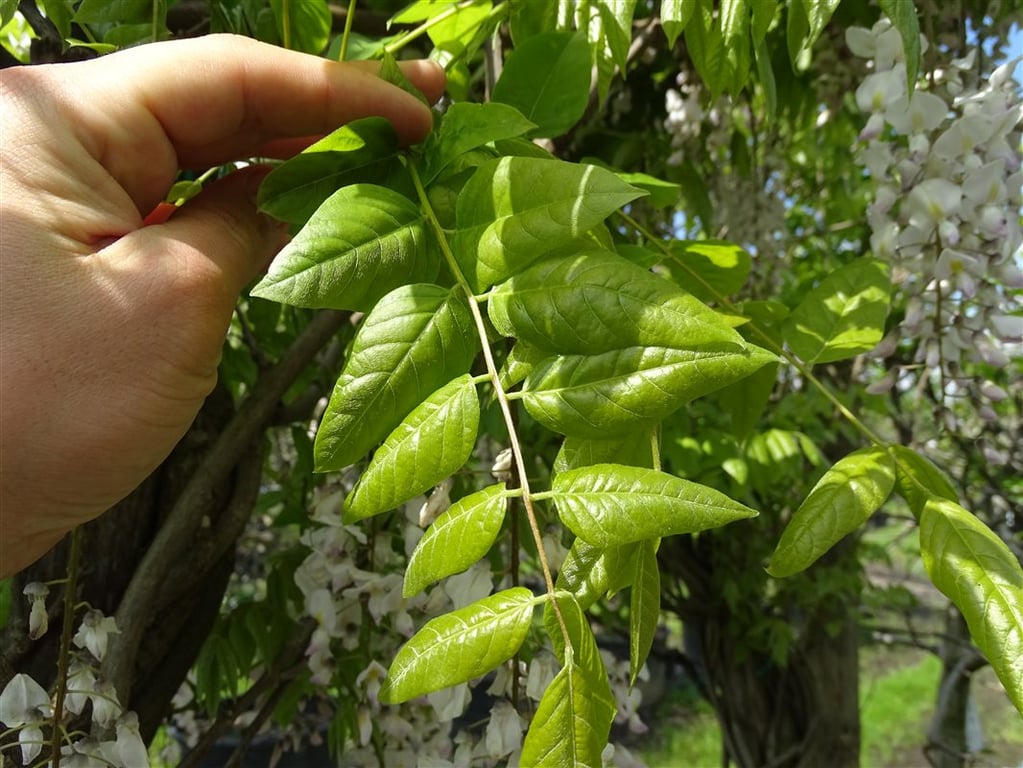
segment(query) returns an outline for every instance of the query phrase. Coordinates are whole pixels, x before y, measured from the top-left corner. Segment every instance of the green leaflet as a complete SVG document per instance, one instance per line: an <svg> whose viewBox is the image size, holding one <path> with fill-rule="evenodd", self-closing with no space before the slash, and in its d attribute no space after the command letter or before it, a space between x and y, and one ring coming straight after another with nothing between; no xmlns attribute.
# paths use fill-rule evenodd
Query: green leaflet
<svg viewBox="0 0 1023 768"><path fill-rule="evenodd" d="M920 31L916 8L916 3L903 0L880 0L880 8L899 32L904 46L907 74L908 93L912 93L915 86L920 63L921 51Z"/></svg>
<svg viewBox="0 0 1023 768"><path fill-rule="evenodd" d="M553 469L555 473L570 469L601 463L611 463L653 468L653 448L655 436L655 430L636 429L615 437L604 439L585 439L569 437L564 440L554 462Z"/></svg>
<svg viewBox="0 0 1023 768"><path fill-rule="evenodd" d="M671 258L665 264L673 281L697 298L703 301L717 301L737 293L744 285L752 267L752 259L746 251L736 244L725 241L706 240L702 241L675 241L670 244Z"/></svg>
<svg viewBox="0 0 1023 768"><path fill-rule="evenodd" d="M469 458L475 443L480 415L479 401L472 378L467 374L448 383L415 408L389 436L378 450L346 501L343 519L350 522L384 512L426 491L461 468Z"/></svg>
<svg viewBox="0 0 1023 768"><path fill-rule="evenodd" d="M292 223L301 224L308 220L322 203L339 188L356 183L377 183L384 186L394 171L398 146L397 136L391 124L384 118L370 117L354 121L334 131L273 170L264 180L259 190L258 201L260 209L274 217Z"/></svg>
<svg viewBox="0 0 1023 768"><path fill-rule="evenodd" d="M697 5L697 0L662 0L660 14L662 28L668 40L669 46L673 47L678 37L686 27Z"/></svg>
<svg viewBox="0 0 1023 768"><path fill-rule="evenodd" d="M479 104L460 102L452 105L447 111L438 131L429 137L424 149L422 180L427 185L451 163L465 152L491 142L521 136L536 126L511 106L494 102Z"/></svg>
<svg viewBox="0 0 1023 768"><path fill-rule="evenodd" d="M895 445L890 447L897 471L896 480L896 490L905 499L914 515L919 519L925 505L931 498L936 497L958 503L958 494L945 474L926 458L910 448Z"/></svg>
<svg viewBox="0 0 1023 768"><path fill-rule="evenodd" d="M630 685L634 685L651 649L660 614L660 572L656 557L657 543L654 539L636 543L636 555L631 589L629 618L630 624Z"/></svg>
<svg viewBox="0 0 1023 768"><path fill-rule="evenodd" d="M559 625L552 632L552 639L563 666L542 697L523 744L520 764L534 768L599 768L603 765L601 754L607 743L616 708L604 665L591 629L583 611L571 597L559 593L558 600L572 647L567 653ZM555 627L549 602L545 610L545 623L550 627Z"/></svg>
<svg viewBox="0 0 1023 768"><path fill-rule="evenodd" d="M507 504L507 496L504 483L499 483L460 499L439 516L429 527L409 559L404 581L403 596L410 597L419 593L429 584L445 577L465 570L482 558L491 547L501 529Z"/></svg>
<svg viewBox="0 0 1023 768"><path fill-rule="evenodd" d="M326 200L297 235L274 259L267 274L251 291L255 296L300 307L369 310L385 294L403 284L433 280L439 270L439 254L428 238L424 218L417 206L398 193L375 185L359 184L340 189Z"/></svg>
<svg viewBox="0 0 1023 768"><path fill-rule="evenodd" d="M737 520L756 516L756 512L713 489L659 471L613 464L601 464L562 472L554 478L550 494L565 525L580 538L599 547L615 546L682 533L691 533L723 525Z"/></svg>
<svg viewBox="0 0 1023 768"><path fill-rule="evenodd" d="M985 655L1018 711L1023 717L1023 569L1005 542L973 515L954 502L945 499L931 498L924 506L920 519L920 543L923 562L931 580L962 612L973 640Z"/></svg>
<svg viewBox="0 0 1023 768"><path fill-rule="evenodd" d="M289 49L317 55L323 52L328 43L331 29L332 17L329 6L321 0L310 2L295 2L291 0L269 0L277 22L277 27L281 42Z"/></svg>
<svg viewBox="0 0 1023 768"><path fill-rule="evenodd" d="M592 250L558 258L548 258L530 267L499 286L491 295L488 305L489 316L497 330L507 336L513 336L549 353L590 355L637 346L662 346L680 349L742 350L742 338L701 302L659 277L611 252Z"/></svg>
<svg viewBox="0 0 1023 768"><path fill-rule="evenodd" d="M632 26L637 0L603 0L598 6L604 26L606 42L614 62L621 72L625 72L627 68L627 58L633 35Z"/></svg>
<svg viewBox="0 0 1023 768"><path fill-rule="evenodd" d="M468 371L479 348L478 336L462 290L423 284L413 284L396 289L382 299L365 318L355 338L344 368L338 379L316 435L315 450L317 471L333 471L355 463L386 437L416 405L448 381Z"/></svg>
<svg viewBox="0 0 1023 768"><path fill-rule="evenodd" d="M596 167L540 158L507 156L481 166L464 187L458 199L456 214L458 228L452 243L459 265L475 291L482 292L491 285L516 273L546 253L585 234L618 208L645 193L623 182L613 173Z"/></svg>
<svg viewBox="0 0 1023 768"><path fill-rule="evenodd" d="M721 406L722 410L729 415L731 433L740 441L745 439L757 424L761 416L766 410L771 395L777 384L778 364L771 364L763 367L746 377L712 395Z"/></svg>
<svg viewBox="0 0 1023 768"><path fill-rule="evenodd" d="M786 526L768 567L768 573L778 578L789 576L807 568L845 536L860 527L889 497L895 482L895 465L887 450L881 446L872 446L856 451L839 460L817 483Z"/></svg>
<svg viewBox="0 0 1023 768"><path fill-rule="evenodd" d="M586 108L591 74L591 48L582 32L545 32L529 38L516 47L505 63L500 77L494 87L491 100L513 106L537 127L531 133L532 137L556 137L568 131L582 116Z"/></svg>
<svg viewBox="0 0 1023 768"><path fill-rule="evenodd" d="M787 319L783 327L784 338L791 350L807 364L831 362L846 359L870 350L881 341L888 311L891 286L887 266L879 260L860 258L830 274L819 285L809 292Z"/></svg>
<svg viewBox="0 0 1023 768"><path fill-rule="evenodd" d="M74 20L79 23L86 24L97 24L110 23L120 25L129 24L134 22L141 23L149 21L152 15L153 0L84 0L74 13Z"/></svg>
<svg viewBox="0 0 1023 768"><path fill-rule="evenodd" d="M687 50L700 77L709 87L713 99L729 87L731 71L725 63L720 25L715 20L714 0L694 0L696 6L685 29L684 34Z"/></svg>
<svg viewBox="0 0 1023 768"><path fill-rule="evenodd" d="M641 544L604 548L595 546L577 537L573 543L558 575L556 586L572 594L584 611L605 595L611 595L631 585L634 575L632 566L636 557L636 551Z"/></svg>
<svg viewBox="0 0 1023 768"><path fill-rule="evenodd" d="M716 349L683 350L663 347L634 347L593 355L567 355L550 358L536 367L526 380L522 398L528 412L544 426L566 435L589 438L606 438L664 418L691 400L735 382L776 359L772 354L753 346L723 343Z"/></svg>
<svg viewBox="0 0 1023 768"><path fill-rule="evenodd" d="M382 702L396 704L467 681L486 673L513 656L519 649L530 627L534 607L538 600L527 588L516 587L490 596L470 605L429 621L400 649L391 665L379 695Z"/></svg>
<svg viewBox="0 0 1023 768"><path fill-rule="evenodd" d="M750 10L747 0L722 0L720 13L722 44L730 82L728 87L733 96L738 94L745 85L749 77L750 63Z"/></svg>

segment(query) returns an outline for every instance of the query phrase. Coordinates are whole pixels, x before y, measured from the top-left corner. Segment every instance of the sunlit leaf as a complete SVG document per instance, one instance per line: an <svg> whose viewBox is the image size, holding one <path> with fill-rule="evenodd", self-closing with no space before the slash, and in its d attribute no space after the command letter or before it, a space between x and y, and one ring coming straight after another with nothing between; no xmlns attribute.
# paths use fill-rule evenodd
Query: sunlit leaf
<svg viewBox="0 0 1023 768"><path fill-rule="evenodd" d="M830 274L815 288L809 292L787 319L783 328L784 337L791 350L805 362L812 364L843 360L872 349L881 341L888 311L891 286L887 266L882 262L867 258L860 258Z"/></svg>
<svg viewBox="0 0 1023 768"><path fill-rule="evenodd" d="M673 47L678 37L685 28L697 6L697 0L662 0L660 12L661 26L668 40L669 46Z"/></svg>
<svg viewBox="0 0 1023 768"><path fill-rule="evenodd" d="M499 483L462 498L437 517L420 540L410 558L406 569L403 594L408 597L418 594L429 584L468 568L482 558L491 547L501 529L507 504L507 497L504 484Z"/></svg>
<svg viewBox="0 0 1023 768"><path fill-rule="evenodd" d="M468 371L479 348L478 336L463 291L431 285L416 284L400 287L381 299L365 319L357 334L316 435L315 451L317 471L340 469L358 461L387 436L415 406L448 381Z"/></svg>
<svg viewBox="0 0 1023 768"><path fill-rule="evenodd" d="M684 289L703 301L716 301L737 293L744 285L752 267L752 258L741 246L725 241L703 240L699 241L675 241L670 244L671 258L665 264L673 280Z"/></svg>
<svg viewBox="0 0 1023 768"><path fill-rule="evenodd" d="M773 355L753 346L723 343L716 349L685 350L661 347L635 347L594 355L565 355L551 358L536 367L526 380L522 399L529 413L548 428L566 435L588 438L606 438L662 419L693 399L737 381L776 359Z"/></svg>
<svg viewBox="0 0 1023 768"><path fill-rule="evenodd" d="M934 498L925 503L920 519L920 545L924 565L934 585L957 606L966 620L972 639L987 658L1019 713L1023 717L1023 568L1008 546L988 527L962 507L950 500Z"/></svg>
<svg viewBox="0 0 1023 768"><path fill-rule="evenodd" d="M273 10L282 44L289 49L312 54L321 54L326 47L330 36L332 20L330 8L325 0L305 0L301 2L290 0L270 0L270 5Z"/></svg>
<svg viewBox="0 0 1023 768"><path fill-rule="evenodd" d="M505 157L480 167L459 195L456 215L458 228L452 244L461 268L475 290L482 291L494 283L509 277L552 250L585 234L618 208L645 193L624 183L614 174L600 168L553 160L524 157Z"/></svg>
<svg viewBox="0 0 1023 768"><path fill-rule="evenodd" d="M395 704L472 679L492 670L515 654L526 637L538 599L528 589L517 587L496 594L465 607L431 620L401 648L392 663L379 695L382 702Z"/></svg>
<svg viewBox="0 0 1023 768"><path fill-rule="evenodd" d="M439 269L439 255L428 237L423 216L418 207L405 197L385 188L365 183L342 188L328 198L291 242L277 255L265 276L251 291L256 296L300 307L368 310L383 296L402 284L431 281Z"/></svg>
<svg viewBox="0 0 1023 768"><path fill-rule="evenodd" d="M461 468L467 460L475 444L480 415L480 408L475 386L469 375L464 375L448 383L415 408L389 436L378 450L346 501L344 516L345 521L355 521L386 511L426 491Z"/></svg>
<svg viewBox="0 0 1023 768"><path fill-rule="evenodd" d="M458 102L449 107L439 129L427 142L424 151L422 179L424 184L428 184L446 167L463 153L491 142L523 135L536 126L511 106L495 102L479 104L467 102Z"/></svg>
<svg viewBox="0 0 1023 768"><path fill-rule="evenodd" d="M895 465L885 447L871 446L852 453L839 460L817 483L789 521L772 556L768 570L775 577L785 577L804 570L848 534L858 529L889 497L895 482Z"/></svg>
<svg viewBox="0 0 1023 768"><path fill-rule="evenodd" d="M608 547L677 534L694 532L720 526L738 520L756 516L756 512L713 489L659 471L612 464L602 464L561 472L554 478L550 494L565 525L579 537L598 547Z"/></svg>

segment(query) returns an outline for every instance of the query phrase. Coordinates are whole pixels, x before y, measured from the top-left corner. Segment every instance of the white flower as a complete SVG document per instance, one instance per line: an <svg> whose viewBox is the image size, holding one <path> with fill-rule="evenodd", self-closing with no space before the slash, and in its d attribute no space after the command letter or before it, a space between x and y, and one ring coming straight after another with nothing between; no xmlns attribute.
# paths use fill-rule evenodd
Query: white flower
<svg viewBox="0 0 1023 768"><path fill-rule="evenodd" d="M359 733L359 742L360 746L367 746L370 742L372 736L373 728L372 713L367 707L359 707L357 714L357 722Z"/></svg>
<svg viewBox="0 0 1023 768"><path fill-rule="evenodd" d="M497 701L491 710L490 719L486 731L485 743L488 756L493 757L502 757L510 754L520 748L522 743L522 724L518 713L510 703L504 700Z"/></svg>
<svg viewBox="0 0 1023 768"><path fill-rule="evenodd" d="M886 105L885 117L888 122L899 134L906 135L930 132L939 126L948 113L948 107L945 101L932 93L917 90L909 99L904 93Z"/></svg>
<svg viewBox="0 0 1023 768"><path fill-rule="evenodd" d="M498 453L491 468L491 473L497 480L506 482L512 478L513 457L514 459L512 448L506 448Z"/></svg>
<svg viewBox="0 0 1023 768"><path fill-rule="evenodd" d="M462 573L450 577L445 580L443 588L452 601L456 609L474 603L490 594L493 589L493 583L489 561L481 560Z"/></svg>
<svg viewBox="0 0 1023 768"><path fill-rule="evenodd" d="M1002 388L990 380L985 380L980 386L980 391L982 395L992 401L997 402L1004 400L1008 397L1008 393Z"/></svg>
<svg viewBox="0 0 1023 768"><path fill-rule="evenodd" d="M307 614L312 617L328 636L333 637L338 636L337 617L337 611L333 596L330 591L321 587L305 597L305 601Z"/></svg>
<svg viewBox="0 0 1023 768"><path fill-rule="evenodd" d="M996 335L1003 341L1023 341L1023 316L1014 316L999 314L994 314L988 318L991 326Z"/></svg>
<svg viewBox="0 0 1023 768"><path fill-rule="evenodd" d="M925 232L931 232L942 221L958 213L962 196L962 188L949 180L938 178L930 178L916 185L910 193L905 204L911 224Z"/></svg>
<svg viewBox="0 0 1023 768"><path fill-rule="evenodd" d="M448 477L435 487L427 500L422 506L419 513L418 520L420 527L424 528L431 524L439 514L446 510L451 505L450 494L453 483L453 477Z"/></svg>
<svg viewBox="0 0 1023 768"><path fill-rule="evenodd" d="M93 695L91 696L92 704L93 720L99 725L104 728L113 726L122 711L112 682L100 679L95 683Z"/></svg>
<svg viewBox="0 0 1023 768"><path fill-rule="evenodd" d="M463 713L471 698L471 692L466 682L429 693L427 698L434 711L439 722L449 722Z"/></svg>
<svg viewBox="0 0 1023 768"><path fill-rule="evenodd" d="M64 702L65 709L75 714L81 714L87 702L95 690L96 677L92 665L86 662L81 658L74 658L70 663L66 695Z"/></svg>
<svg viewBox="0 0 1023 768"><path fill-rule="evenodd" d="M105 617L100 610L89 610L84 616L80 627L73 639L74 644L80 648L87 648L97 660L102 661L106 653L109 635L118 633L114 617Z"/></svg>
<svg viewBox="0 0 1023 768"><path fill-rule="evenodd" d="M526 695L535 701L539 701L557 673L559 668L556 657L548 651L541 649L534 658L529 666L526 688Z"/></svg>
<svg viewBox="0 0 1023 768"><path fill-rule="evenodd" d="M331 682L335 668L335 661L330 646L330 637L322 627L317 627L313 632L306 650L309 666L312 673L311 680L314 684L324 686Z"/></svg>
<svg viewBox="0 0 1023 768"><path fill-rule="evenodd" d="M33 679L22 672L13 676L0 695L0 721L11 729L19 729L18 733L23 765L31 764L41 751L43 742L43 733L40 726L50 716L50 701L46 691Z"/></svg>
<svg viewBox="0 0 1023 768"><path fill-rule="evenodd" d="M356 677L356 685L365 689L367 699L375 709L379 707L379 691L383 682L387 676L387 669L374 660Z"/></svg>
<svg viewBox="0 0 1023 768"><path fill-rule="evenodd" d="M48 626L48 613L46 605L46 598L49 593L49 589L47 585L41 582L30 582L23 588L23 593L30 601L29 636L34 641L46 633Z"/></svg>
<svg viewBox="0 0 1023 768"><path fill-rule="evenodd" d="M857 89L856 94L857 104L862 112L882 113L889 105L906 96L906 74L905 65L901 64L890 70L880 71L868 75Z"/></svg>
<svg viewBox="0 0 1023 768"><path fill-rule="evenodd" d="M126 768L149 768L148 752L144 743L140 736L138 719L136 713L128 711L124 713L118 720L116 724L116 751L122 765Z"/></svg>

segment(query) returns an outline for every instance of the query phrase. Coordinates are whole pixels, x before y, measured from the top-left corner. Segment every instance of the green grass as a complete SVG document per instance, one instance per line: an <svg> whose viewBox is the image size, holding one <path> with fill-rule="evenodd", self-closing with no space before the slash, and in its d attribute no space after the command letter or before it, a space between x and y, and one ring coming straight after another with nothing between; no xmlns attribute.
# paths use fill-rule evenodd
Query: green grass
<svg viewBox="0 0 1023 768"><path fill-rule="evenodd" d="M898 752L910 746L918 747L922 744L935 699L941 667L940 661L934 656L928 654L916 661L881 674L872 673L871 656L879 654L891 655L892 651L866 651L866 663L861 664L860 695L861 729L861 762L865 765L890 765Z"/></svg>

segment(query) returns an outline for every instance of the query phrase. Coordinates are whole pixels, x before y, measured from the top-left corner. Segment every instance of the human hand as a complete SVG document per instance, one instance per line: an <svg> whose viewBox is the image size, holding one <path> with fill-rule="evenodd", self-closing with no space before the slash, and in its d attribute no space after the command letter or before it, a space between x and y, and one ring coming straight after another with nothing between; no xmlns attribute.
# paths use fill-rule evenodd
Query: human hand
<svg viewBox="0 0 1023 768"><path fill-rule="evenodd" d="M0 76L0 207L0 575L14 573L37 559L70 529L93 518L131 492L167 456L189 426L214 384L222 344L239 292L270 259L282 240L277 226L256 212L255 195L265 169L247 168L211 185L165 223L145 227L143 219L163 198L181 168L203 169L252 155L287 157L347 121L374 114L390 119L404 143L421 139L432 125L429 110L410 95L374 76L372 65L335 63L233 36L217 36L143 46L84 63L5 69ZM402 64L407 76L433 101L443 90L443 72L433 64Z"/></svg>

